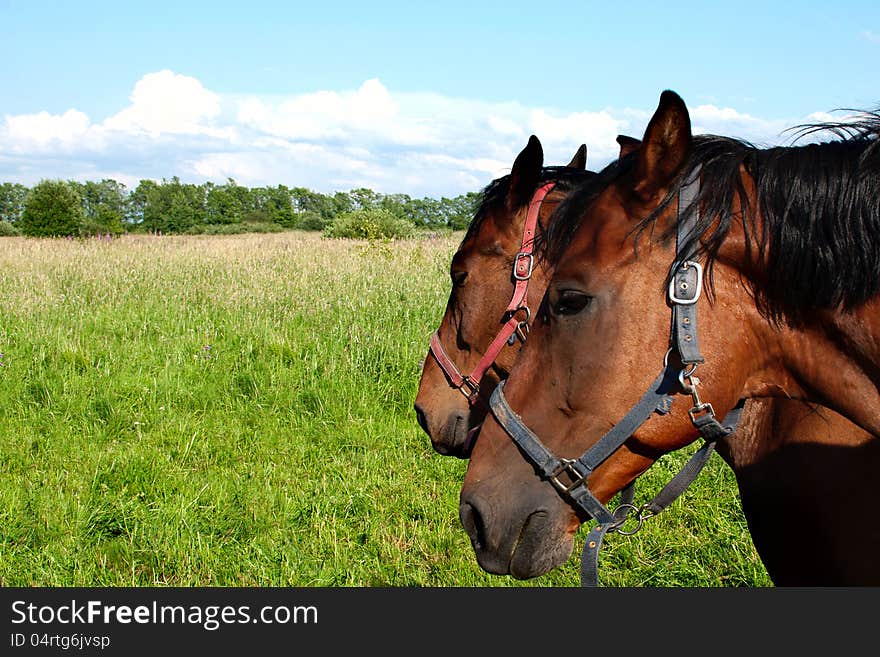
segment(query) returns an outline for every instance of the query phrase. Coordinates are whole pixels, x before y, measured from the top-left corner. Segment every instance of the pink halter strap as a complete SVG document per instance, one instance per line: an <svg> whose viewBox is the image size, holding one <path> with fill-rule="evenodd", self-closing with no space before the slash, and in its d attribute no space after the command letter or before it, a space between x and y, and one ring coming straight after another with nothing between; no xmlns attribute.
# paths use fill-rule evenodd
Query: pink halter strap
<svg viewBox="0 0 880 657"><path fill-rule="evenodd" d="M530 317L530 311L526 302L526 295L534 264L533 247L536 228L541 205L556 183L550 182L540 187L535 193L530 203L524 227L520 251L515 256L513 265L514 291L504 314L507 319L470 375L463 375L443 348L439 338L439 329L432 334L430 341L430 352L446 375L452 387L461 391L467 398L470 405L474 405L478 399L480 382L483 376L506 344L512 344L515 333L521 340L525 340L525 330ZM521 310L525 312L524 320L518 317Z"/></svg>

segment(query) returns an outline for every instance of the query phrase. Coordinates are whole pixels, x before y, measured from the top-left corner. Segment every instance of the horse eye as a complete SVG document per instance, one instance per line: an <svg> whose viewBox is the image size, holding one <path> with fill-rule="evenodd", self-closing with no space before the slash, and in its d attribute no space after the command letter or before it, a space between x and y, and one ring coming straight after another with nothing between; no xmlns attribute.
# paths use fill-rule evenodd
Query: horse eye
<svg viewBox="0 0 880 657"><path fill-rule="evenodd" d="M468 275L468 271L451 271L451 276L453 287L461 287L463 286Z"/></svg>
<svg viewBox="0 0 880 657"><path fill-rule="evenodd" d="M589 307L594 297L578 291L569 289L560 291L555 301L551 306L553 314L565 316L568 315L574 315Z"/></svg>

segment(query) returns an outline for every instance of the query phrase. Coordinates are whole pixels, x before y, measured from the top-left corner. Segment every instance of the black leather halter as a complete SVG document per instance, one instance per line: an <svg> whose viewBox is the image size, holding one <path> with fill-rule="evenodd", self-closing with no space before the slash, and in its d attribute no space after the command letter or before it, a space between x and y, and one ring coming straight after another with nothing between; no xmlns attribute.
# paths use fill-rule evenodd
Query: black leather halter
<svg viewBox="0 0 880 657"><path fill-rule="evenodd" d="M539 474L553 485L560 494L597 521L585 541L581 563L582 586L598 586L598 553L606 532L613 531L623 534L633 534L640 529L644 520L657 514L683 493L709 460L717 440L727 436L735 430L743 408L744 399L719 423L711 404L702 402L697 391L699 379L693 375L698 365L704 361L697 341L697 305L702 289L702 268L691 253L684 253L683 248L695 228L697 211L694 201L699 192L699 169L679 191L676 255L668 295L672 311L670 346L664 359L662 370L641 398L618 423L577 459L558 457L549 450L509 406L503 393L504 380L497 386L490 399L490 408L495 418L538 470ZM680 471L650 502L638 507L626 501L613 511L605 507L588 488L587 480L593 470L606 460L655 413L663 415L668 413L675 393L691 394L693 405L687 413L705 442ZM678 354L682 369L671 365L669 357L674 351ZM624 525L632 513L638 525L632 530L625 529Z"/></svg>

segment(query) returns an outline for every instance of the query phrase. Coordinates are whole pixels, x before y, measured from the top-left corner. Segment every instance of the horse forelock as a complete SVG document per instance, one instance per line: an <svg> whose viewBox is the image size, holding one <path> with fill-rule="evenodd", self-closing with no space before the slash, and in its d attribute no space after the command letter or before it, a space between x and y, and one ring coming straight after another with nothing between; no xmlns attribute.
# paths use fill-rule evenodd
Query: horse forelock
<svg viewBox="0 0 880 657"><path fill-rule="evenodd" d="M633 152L617 160L613 161L592 176L581 181L561 202L549 219L547 229L542 237L536 241L536 252L552 266L556 265L579 230L583 221L585 208L591 204L608 185L612 184L631 170L637 153Z"/></svg>
<svg viewBox="0 0 880 657"><path fill-rule="evenodd" d="M469 225L461 244L473 239L483 231L486 222L493 216L506 215L510 213L510 209L506 206L510 188L510 175L508 174L492 181L479 192L477 207L473 219ZM595 172L566 166L549 166L542 169L540 183L556 182L556 190L568 193L583 183L592 179L596 174ZM526 209L524 204L519 210Z"/></svg>

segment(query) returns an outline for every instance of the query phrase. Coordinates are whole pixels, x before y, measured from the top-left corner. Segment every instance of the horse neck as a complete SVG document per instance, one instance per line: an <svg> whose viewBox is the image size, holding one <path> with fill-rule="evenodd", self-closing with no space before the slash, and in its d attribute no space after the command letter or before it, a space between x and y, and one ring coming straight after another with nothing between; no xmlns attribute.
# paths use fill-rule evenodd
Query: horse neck
<svg viewBox="0 0 880 657"><path fill-rule="evenodd" d="M740 296L741 303L751 306L746 315L752 337L757 340L752 370L744 392L746 397L783 397L818 403L831 408L872 434L880 437L880 295L850 310L840 308L817 310L795 325L770 320L751 295L751 301ZM773 274L754 243L749 248L742 222L733 222L717 254L716 264L740 281L750 281L745 287L761 288ZM751 228L753 236L762 232L764 219L755 200L750 202L752 215ZM741 166L740 174L744 192L755 199L755 181ZM744 215L738 193L734 199L734 207ZM734 285L742 291L743 285Z"/></svg>
<svg viewBox="0 0 880 657"><path fill-rule="evenodd" d="M818 312L809 323L798 327L773 328L768 322L765 329L773 335L767 342L776 342L772 348L778 349L776 365L782 373L783 386L766 382L774 380L772 376L762 376L765 372L753 377L746 390L747 396L782 396L798 398L824 405L836 411L875 436L880 436L880 299L874 299L851 311L829 310Z"/></svg>

